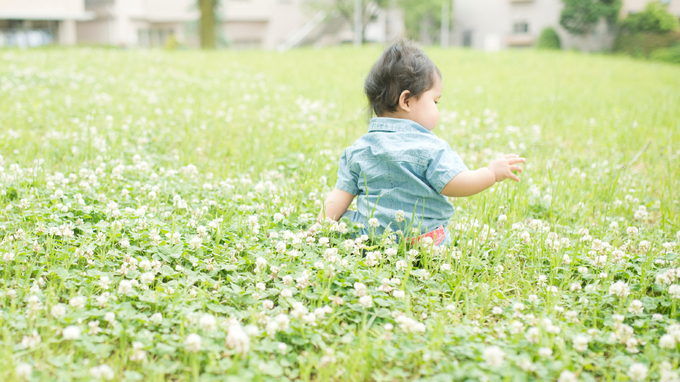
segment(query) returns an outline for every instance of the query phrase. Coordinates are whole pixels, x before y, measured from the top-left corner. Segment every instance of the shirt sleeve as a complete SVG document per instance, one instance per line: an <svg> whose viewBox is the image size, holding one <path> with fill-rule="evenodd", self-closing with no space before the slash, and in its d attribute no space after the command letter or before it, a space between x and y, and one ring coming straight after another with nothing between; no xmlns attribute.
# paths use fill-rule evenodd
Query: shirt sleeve
<svg viewBox="0 0 680 382"><path fill-rule="evenodd" d="M337 179L335 187L342 190L354 195L358 195L359 191L358 185L358 175L351 171L350 167L347 160L347 149L342 154L340 158L337 174Z"/></svg>
<svg viewBox="0 0 680 382"><path fill-rule="evenodd" d="M443 146L438 150L434 150L426 173L426 179L435 190L440 193L447 183L462 171L468 170L459 155L452 150L448 143L443 142Z"/></svg>

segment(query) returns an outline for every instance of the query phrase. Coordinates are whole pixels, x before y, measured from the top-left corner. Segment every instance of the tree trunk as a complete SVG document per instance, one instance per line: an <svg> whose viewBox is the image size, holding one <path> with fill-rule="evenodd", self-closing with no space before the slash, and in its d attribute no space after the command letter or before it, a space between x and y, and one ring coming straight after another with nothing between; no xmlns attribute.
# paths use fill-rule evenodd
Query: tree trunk
<svg viewBox="0 0 680 382"><path fill-rule="evenodd" d="M214 49L216 46L215 16L216 0L198 0L201 15L200 18L200 30L199 32L202 49Z"/></svg>

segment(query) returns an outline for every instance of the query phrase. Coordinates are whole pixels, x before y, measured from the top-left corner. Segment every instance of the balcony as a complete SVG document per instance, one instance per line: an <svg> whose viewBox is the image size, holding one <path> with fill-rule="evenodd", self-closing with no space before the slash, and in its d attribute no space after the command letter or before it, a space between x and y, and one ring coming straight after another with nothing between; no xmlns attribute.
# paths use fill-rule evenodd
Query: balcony
<svg viewBox="0 0 680 382"><path fill-rule="evenodd" d="M511 34L506 36L506 44L510 47L523 47L530 46L534 44L535 38L531 34L527 33L522 33L520 34Z"/></svg>

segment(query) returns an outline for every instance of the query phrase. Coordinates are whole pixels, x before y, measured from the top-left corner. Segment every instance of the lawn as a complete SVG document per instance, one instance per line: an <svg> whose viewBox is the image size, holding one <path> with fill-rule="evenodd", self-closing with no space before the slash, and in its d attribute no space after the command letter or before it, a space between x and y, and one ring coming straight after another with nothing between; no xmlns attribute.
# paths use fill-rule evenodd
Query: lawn
<svg viewBox="0 0 680 382"><path fill-rule="evenodd" d="M680 67L619 57L569 52L510 51L493 54L464 50L427 49L445 78L437 135L446 140L470 168L481 167L504 152L527 157L521 183L507 181L471 198L451 199L457 211L449 225L456 246L440 249L423 244L411 249L386 237L354 238L352 224L313 226L325 194L333 188L339 154L366 131L369 117L362 82L380 52L380 47L318 49L285 52L128 51L105 49L0 50L0 336L0 380L232 381L329 380L349 381L474 380L540 381L645 380L679 381L680 335L678 242L680 238Z"/></svg>

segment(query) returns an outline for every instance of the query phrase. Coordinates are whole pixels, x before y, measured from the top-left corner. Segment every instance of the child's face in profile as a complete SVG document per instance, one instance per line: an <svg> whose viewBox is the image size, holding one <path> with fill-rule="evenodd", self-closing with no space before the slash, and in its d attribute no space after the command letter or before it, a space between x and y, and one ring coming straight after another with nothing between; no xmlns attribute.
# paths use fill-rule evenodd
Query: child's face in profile
<svg viewBox="0 0 680 382"><path fill-rule="evenodd" d="M406 114L405 118L410 119L431 131L435 128L439 118L439 112L437 107L437 103L442 94L443 84L440 79L433 88L421 94L421 95L418 99L412 98L408 100L410 110Z"/></svg>

